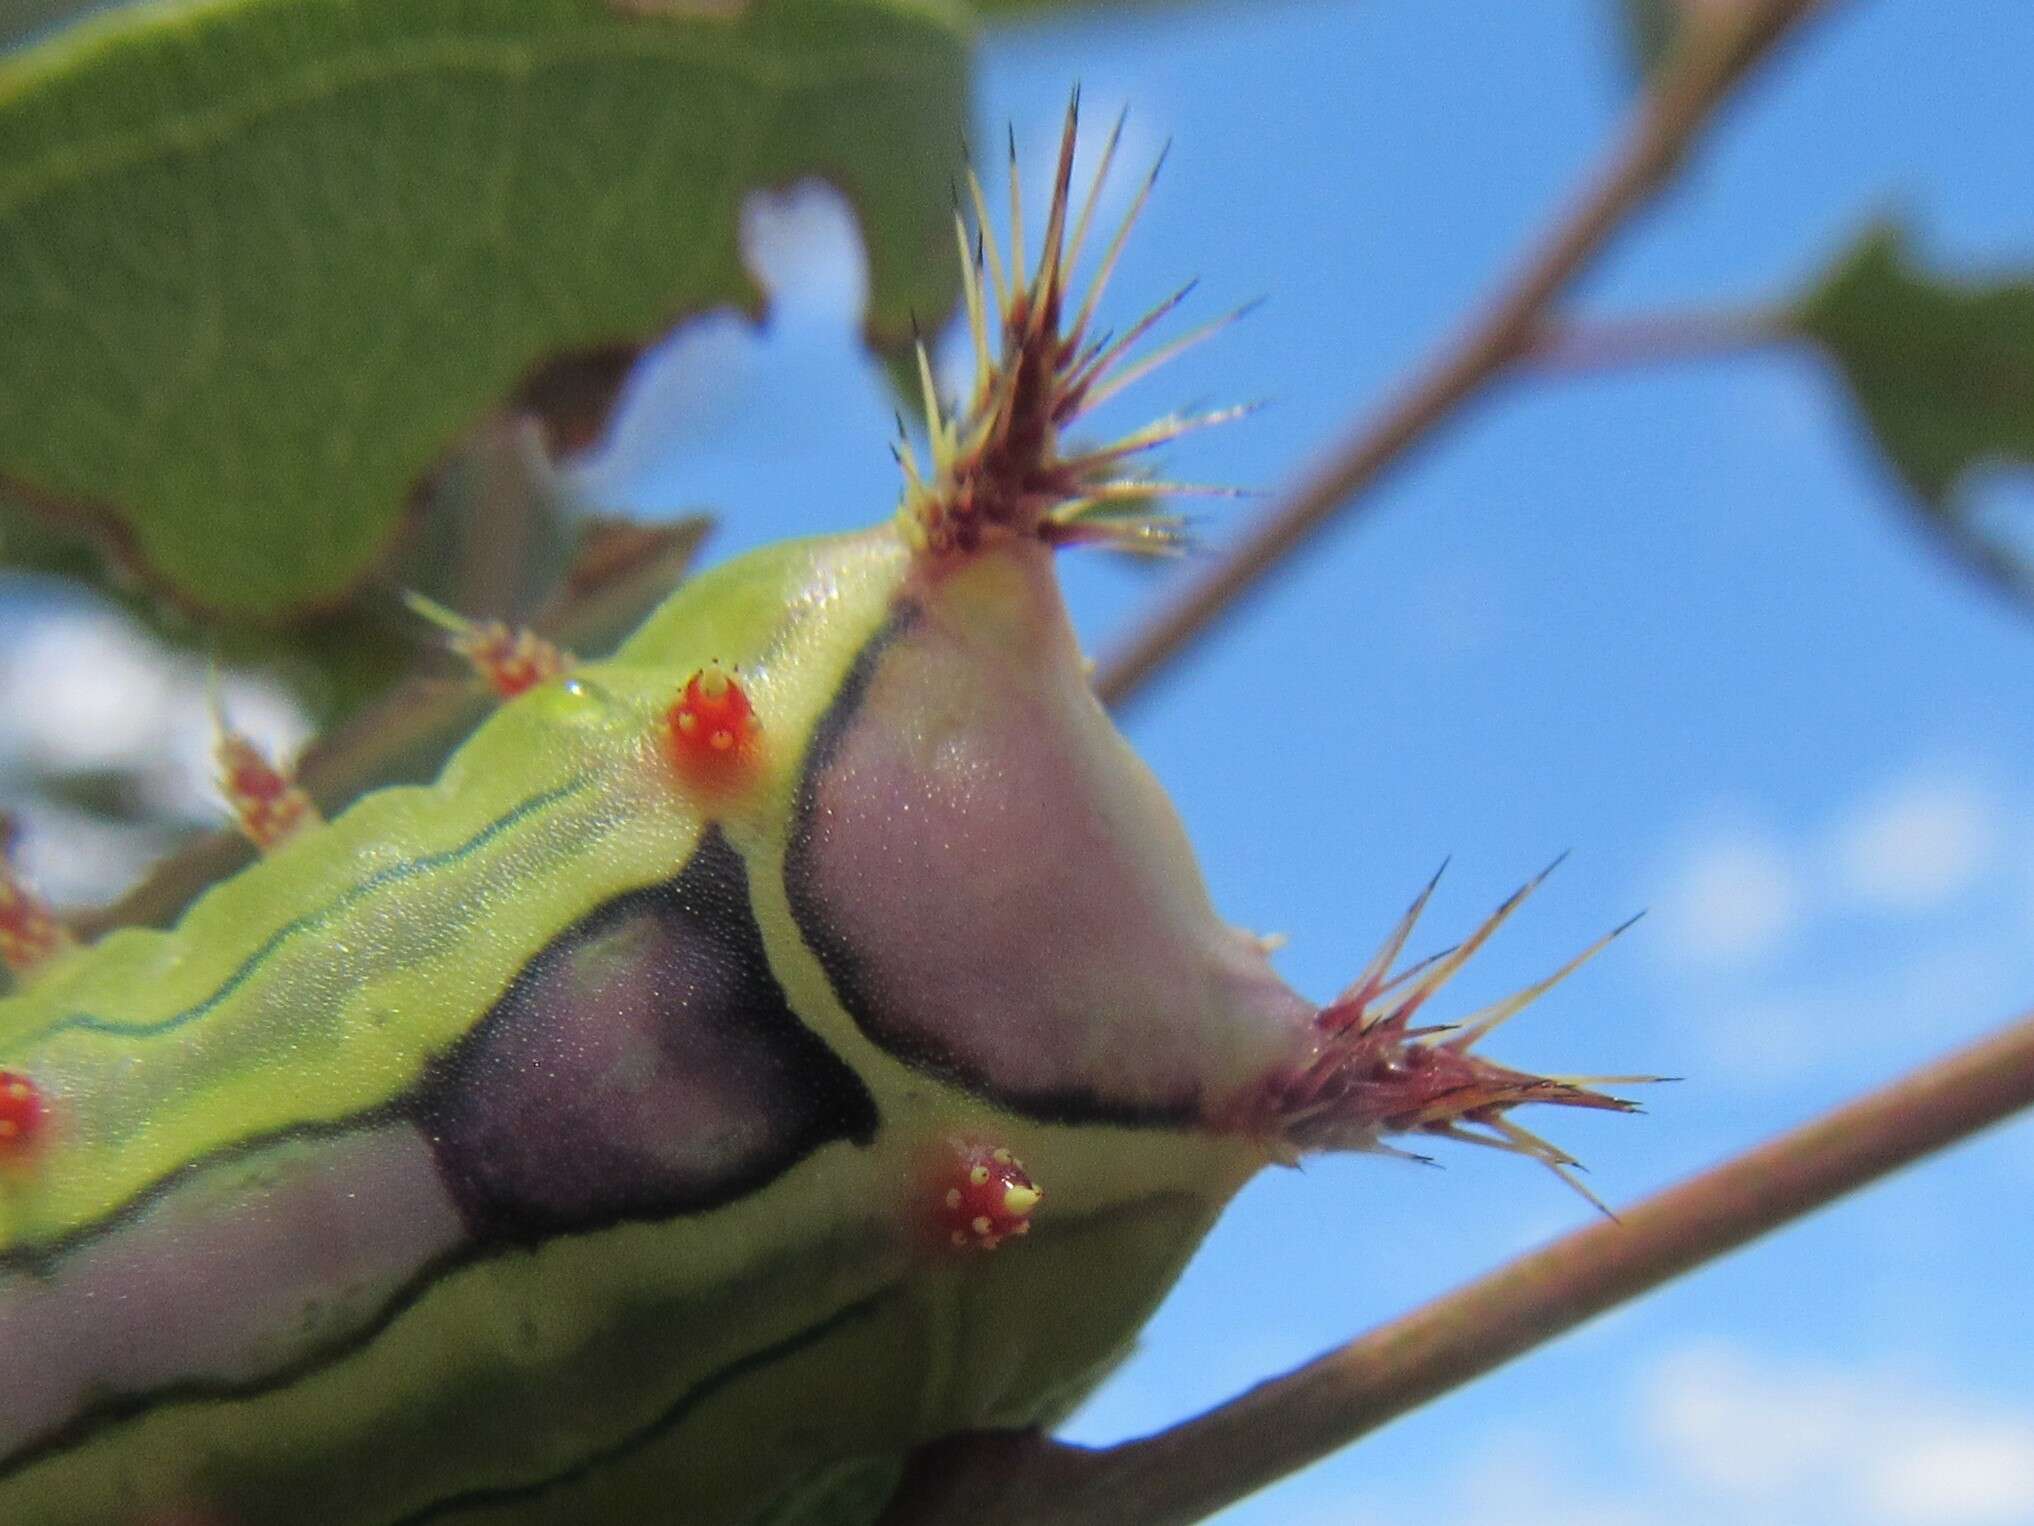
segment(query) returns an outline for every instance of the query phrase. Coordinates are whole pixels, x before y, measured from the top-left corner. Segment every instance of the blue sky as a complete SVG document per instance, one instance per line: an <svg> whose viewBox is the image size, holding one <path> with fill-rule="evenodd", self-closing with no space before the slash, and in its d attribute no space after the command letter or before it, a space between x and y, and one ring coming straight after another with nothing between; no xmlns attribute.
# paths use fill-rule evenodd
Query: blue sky
<svg viewBox="0 0 2034 1526"><path fill-rule="evenodd" d="M1445 854L1455 862L1429 916L1438 945L1563 848L1571 860L1463 979L1462 1007L1540 974L1637 908L1653 914L1610 954L1510 1031L1500 1053L1548 1069L1655 1069L1687 1076L1641 1119L1546 1120L1612 1201L1633 1199L2016 1014L2034 993L2034 622L1981 596L1914 538L1895 488L1828 373L1808 355L1781 353L1512 388L1436 442L1129 711L1125 727L1174 792L1228 916L1293 936L1282 965L1303 990L1330 995ZM1152 381L1121 419L1193 399L1273 398L1275 407L1174 455L1181 474L1273 488L1387 392L1560 204L1616 125L1629 93L1606 0L1380 1L1129 12L997 32L985 45L978 117L985 136L1013 123L1029 174L1042 180L1069 82L1082 80L1093 120L1129 103L1133 163L1172 138L1174 155L1114 290L1125 312L1198 274L1202 312L1267 295L1251 320ZM1768 1523L2034 1522L2034 1333L2020 1291L2033 1273L2034 1128L2009 1127L1597 1324L1222 1516L1225 1523L1644 1522L1691 1510ZM2034 261L2025 152L2034 7L1885 0L1851 6L1756 80L1666 201L1618 244L1578 299L1599 314L1768 302L1810 277L1873 215L1904 211L1930 259L1977 267ZM1160 1427L1588 1218L1559 1183L1523 1163L1457 1151L1439 1172L1356 1158L1263 1177L1239 1200L1123 1372L1071 1424L1070 1435L1100 1441ZM850 338L858 278L851 231L822 195L759 216L758 261L783 290L766 336L715 323L692 331L644 384L594 485L641 506L715 505L727 518L720 550L867 519L893 501L885 394ZM1086 557L1064 563L1082 632L1104 650L1180 575ZM1274 742L1205 725L1209 696L1241 695L1281 723ZM1201 529L1217 546L1248 508L1210 510Z"/></svg>
<svg viewBox="0 0 2034 1526"><path fill-rule="evenodd" d="M1454 855L1424 946L1444 944L1562 849L1571 860L1460 981L1460 1011L1539 975L1639 908L1653 913L1603 959L1509 1030L1497 1054L1537 1068L1680 1073L1644 1118L1544 1119L1612 1203L1631 1200L2013 1016L2034 996L2034 620L1986 598L1915 539L1897 490L1828 373L1808 355L1777 353L1509 388L1430 446L1127 712L1125 727L1174 793L1228 917L1292 935L1282 968L1317 998L1337 990L1442 857ZM1029 177L1043 179L1069 84L1082 81L1093 121L1131 106L1130 162L1176 146L1113 290L1119 319L1196 275L1202 315L1262 294L1265 307L1125 400L1123 425L1187 401L1270 398L1274 407L1174 453L1180 475L1276 489L1425 355L1569 194L1630 97L1608 0L1265 2L1241 8L1149 8L994 32L983 47L977 122L986 138L1013 124ZM2034 1276L2034 1126L2013 1125L1577 1333L1222 1516L1243 1523L1640 1523L1688 1512L1775 1526L2034 1523L2034 1329L2022 1291ZM1657 210L1618 244L1577 299L1599 314L1771 301L1813 274L1872 216L1904 211L1930 259L1969 268L2034 263L2027 157L2034 9L2019 0L1861 0L1759 77ZM1436 1172L1365 1157L1264 1176L1235 1205L1125 1368L1068 1428L1095 1442L1159 1428L1588 1219L1588 1207L1529 1164L1456 1150ZM598 495L650 513L707 505L724 518L715 553L877 518L895 503L888 394L854 339L861 274L851 225L828 194L806 193L757 209L754 256L780 297L766 332L715 319L690 327L640 380L610 449L585 472ZM1182 575L1084 555L1063 562L1082 633L1104 651ZM42 739L160 736L171 708L198 713L194 670L149 713L84 714L85 691L37 703ZM143 660L98 628L43 634L98 671ZM28 845L46 882L86 856L59 820ZM1280 720L1271 738L1205 725L1210 695ZM0 658L0 690L44 661L18 631ZM249 730L287 729L251 688L232 699ZM1216 505L1200 525L1214 547L1253 509Z"/></svg>

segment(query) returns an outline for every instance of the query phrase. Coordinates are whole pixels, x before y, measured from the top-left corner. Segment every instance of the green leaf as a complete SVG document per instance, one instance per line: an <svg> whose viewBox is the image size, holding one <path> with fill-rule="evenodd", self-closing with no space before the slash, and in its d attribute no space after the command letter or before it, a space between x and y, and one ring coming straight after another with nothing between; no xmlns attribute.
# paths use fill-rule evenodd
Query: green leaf
<svg viewBox="0 0 2034 1526"><path fill-rule="evenodd" d="M0 49L10 46L94 8L93 0L11 0L0 12Z"/></svg>
<svg viewBox="0 0 2034 1526"><path fill-rule="evenodd" d="M816 176L839 185L856 207L869 253L872 335L902 339L912 313L944 313L954 296L949 189L965 122L967 38L953 11L934 0L678 0L667 7L588 0L184 0L135 6L77 24L0 63L0 487L114 545L144 581L186 606L243 621L283 620L342 605L400 535L418 485L474 425L508 402L538 408L567 442L586 437L634 350L687 313L759 300L738 256L738 215L747 192Z"/></svg>
<svg viewBox="0 0 2034 1526"><path fill-rule="evenodd" d="M0 489L0 565L97 587L171 647L230 666L257 668L289 689L322 729L344 718L415 666L431 640L393 593L413 589L472 616L526 621L555 596L589 508L552 467L528 426L475 430L419 493L397 554L377 568L376 584L339 608L279 631L254 625L201 621L113 568L111 579L95 577L101 560L84 527L42 519Z"/></svg>
<svg viewBox="0 0 2034 1526"><path fill-rule="evenodd" d="M1970 471L1986 465L2034 465L2034 275L1966 282L1927 272L1912 262L1902 229L1888 223L1871 229L1794 309L1793 326L1830 352L1894 470L1914 494L1930 523L1989 576L2034 592L2034 574L2002 538L1974 519L1970 495L1957 491Z"/></svg>

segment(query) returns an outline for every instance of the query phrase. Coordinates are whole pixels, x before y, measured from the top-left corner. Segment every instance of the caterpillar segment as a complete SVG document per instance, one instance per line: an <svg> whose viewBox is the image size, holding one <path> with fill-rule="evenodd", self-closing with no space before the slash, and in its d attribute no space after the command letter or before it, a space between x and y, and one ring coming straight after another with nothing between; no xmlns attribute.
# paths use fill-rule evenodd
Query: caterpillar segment
<svg viewBox="0 0 2034 1526"><path fill-rule="evenodd" d="M1484 1059L1484 1036L1586 959L1449 1029L1426 1023L1428 1003L1520 899L1452 952L1396 972L1413 916L1338 1001L1314 1004L1279 979L1267 943L1217 916L1174 807L1094 698L1053 570L1058 547L1171 548L1180 529L1133 460L1212 415L1163 422L1097 448L1070 439L1098 404L1164 356L1130 353L1172 304L1113 340L1094 331L1100 297L1147 181L1077 304L1066 297L1097 197L1069 213L1075 118L1070 111L1035 272L961 225L977 371L964 407L929 405L930 467L906 462L899 511L872 529L768 546L688 581L607 659L572 663L460 623L454 643L531 660L477 664L505 697L430 785L380 790L205 894L170 931L120 931L0 1004L0 1070L30 1086L17 1120L34 1166L0 1185L0 1520L97 1526L175 1519L330 1526L682 1520L692 1526L873 1522L913 1448L959 1431L1052 1425L1118 1361L1233 1193L1265 1165L1407 1137L1489 1143L1568 1172L1571 1160L1511 1121L1529 1104L1624 1109L1588 1078L1543 1078Z"/></svg>

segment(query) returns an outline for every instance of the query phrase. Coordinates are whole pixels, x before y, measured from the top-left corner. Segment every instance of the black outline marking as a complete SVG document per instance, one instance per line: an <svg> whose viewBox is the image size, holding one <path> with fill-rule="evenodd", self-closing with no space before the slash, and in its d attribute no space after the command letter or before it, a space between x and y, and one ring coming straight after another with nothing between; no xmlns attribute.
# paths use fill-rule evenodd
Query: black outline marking
<svg viewBox="0 0 2034 1526"><path fill-rule="evenodd" d="M924 612L917 603L901 598L889 619L858 652L836 694L815 726L801 770L793 805L784 863L784 886L793 918L839 1001L859 1030L876 1046L907 1065L1013 1114L1045 1123L1179 1129L1199 1120L1200 1098L1169 1104L1115 1102L1083 1087L1028 1093L1008 1091L936 1039L921 1033L898 1034L879 1015L866 972L867 961L835 925L824 899L814 886L809 857L814 840L812 824L819 812L818 781L837 757L890 645L914 627Z"/></svg>
<svg viewBox="0 0 2034 1526"><path fill-rule="evenodd" d="M461 844L377 870L314 910L307 912L272 932L212 993L196 1003L166 1017L143 1022L104 1018L88 1012L71 1012L9 1046L17 1053L67 1033L80 1032L116 1037L151 1037L170 1032L206 1015L232 996L286 941L315 928L379 888L458 861L480 850L515 824L584 790L592 780L581 778L530 797L486 825Z"/></svg>
<svg viewBox="0 0 2034 1526"><path fill-rule="evenodd" d="M524 1254L544 1243L600 1233L631 1223L664 1223L708 1213L751 1195L793 1170L826 1144L842 1140L866 1147L881 1124L873 1098L858 1075L805 1025L797 1027L857 1088L836 1117L841 1126L800 1137L794 1149L767 1158L766 1168L722 1180L713 1192L666 1211L633 1211L541 1230L497 1222L468 1227L470 1239L422 1263L369 1318L332 1343L314 1347L294 1361L249 1379L189 1378L139 1392L109 1394L0 1458L0 1484L34 1465L89 1442L111 1427L142 1418L155 1408L184 1404L254 1400L286 1389L369 1348L439 1283L468 1268L506 1255ZM292 1126L264 1135L247 1137L186 1162L110 1214L56 1242L0 1258L0 1271L50 1278L55 1260L128 1224L187 1178L280 1145L399 1125L419 1128L429 1146L428 1103L446 1074L441 1058L418 1084L396 1097L347 1118ZM525 973L580 929L611 914L611 909L660 892L679 881L717 841L740 871L740 901L760 949L762 944L746 862L713 824L675 879L614 897L553 938L523 966ZM460 1042L470 1038L500 1007L500 997ZM458 1206L460 1196L447 1181L448 1194ZM797 1021L786 997L784 1010Z"/></svg>
<svg viewBox="0 0 2034 1526"><path fill-rule="evenodd" d="M265 1134L242 1136L177 1163L98 1216L46 1239L0 1252L0 1275L11 1271L41 1277L57 1259L127 1225L191 1176L284 1142L321 1139L399 1117L406 1090L369 1108L337 1118L287 1126ZM380 869L272 934L203 1001L157 1022L167 1032L210 1011L237 991L287 938L311 929L384 884L469 857L510 827L584 790L592 781L582 778L528 798L457 846ZM129 1036L149 1031L147 1027L128 1027L85 1013L74 1013L8 1048L17 1053L77 1023L87 1032Z"/></svg>
<svg viewBox="0 0 2034 1526"><path fill-rule="evenodd" d="M446 1185L475 1239L485 1244L535 1245L586 1226L596 1231L629 1222L658 1222L719 1207L748 1196L827 1143L842 1139L863 1147L873 1142L880 1120L874 1098L856 1072L798 1017L769 963L745 861L717 823L708 826L679 876L610 899L554 937L523 966L509 986L448 1053L431 1061L407 1111L429 1142ZM757 1158L699 1188L644 1186L638 1195L614 1194L626 1208L594 1201L584 1213L518 1198L513 1174L492 1169L502 1163L486 1119L478 1120L462 1106L473 1089L488 1090L492 1041L517 1022L546 1023L549 1014L526 1005L527 994L584 945L618 924L644 914L669 917L674 914L731 957L746 985L741 1003L731 1012L688 1011L687 1021L719 1024L752 1035L768 1052L743 1059L782 1065L788 1104L805 1108L784 1140L769 1142ZM634 1169L653 1173L652 1163L637 1161Z"/></svg>

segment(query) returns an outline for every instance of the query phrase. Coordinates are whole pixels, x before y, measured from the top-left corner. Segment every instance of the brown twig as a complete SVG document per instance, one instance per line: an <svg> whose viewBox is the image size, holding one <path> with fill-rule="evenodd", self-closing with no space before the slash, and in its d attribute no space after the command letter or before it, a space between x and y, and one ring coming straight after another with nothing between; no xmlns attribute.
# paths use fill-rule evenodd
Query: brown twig
<svg viewBox="0 0 2034 1526"><path fill-rule="evenodd" d="M1607 318L1553 321L1541 325L1529 348L1515 364L1535 376L1589 374L1625 367L1739 356L1747 351L1805 341L1783 311L1749 308L1708 311L1671 311Z"/></svg>
<svg viewBox="0 0 2034 1526"><path fill-rule="evenodd" d="M1607 1310L2034 1104L2034 1011L2001 1032L1651 1198L1612 1221L1586 1227L1197 1418L1150 1438L1099 1451L1028 1437L962 1438L924 1457L884 1526L964 1521L978 1526L1108 1526L1127 1520L1155 1526L1195 1521Z"/></svg>
<svg viewBox="0 0 2034 1526"><path fill-rule="evenodd" d="M1614 317L1542 321L1530 346L1513 364L1515 370L1536 377L1587 375L1629 366L1650 366L1737 356L1753 350L1793 345L1814 355L1831 374L1831 386L1847 394L1850 386L1834 356L1804 330L1786 307L1747 307L1734 309L1653 312ZM1989 539L1954 500L1945 507L1895 471L1898 490L1891 496L1905 511L1903 521L1947 568L1971 581L1988 598L2002 599L2022 616L2034 609L2034 567L2004 544Z"/></svg>
<svg viewBox="0 0 2034 1526"><path fill-rule="evenodd" d="M1106 704L1121 704L1326 522L1532 350L1555 300L1671 175L1716 108L1749 69L1808 18L1834 0L1747 0L1694 9L1669 67L1638 107L1629 128L1577 200L1484 307L1375 417L1365 420L1222 558L1197 578L1101 665L1095 687Z"/></svg>

